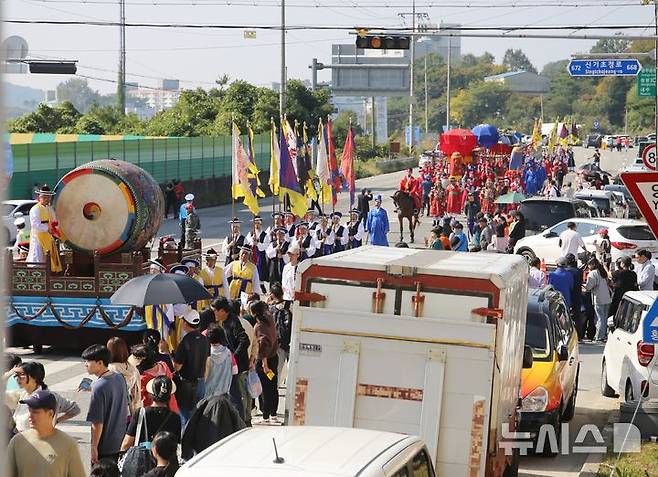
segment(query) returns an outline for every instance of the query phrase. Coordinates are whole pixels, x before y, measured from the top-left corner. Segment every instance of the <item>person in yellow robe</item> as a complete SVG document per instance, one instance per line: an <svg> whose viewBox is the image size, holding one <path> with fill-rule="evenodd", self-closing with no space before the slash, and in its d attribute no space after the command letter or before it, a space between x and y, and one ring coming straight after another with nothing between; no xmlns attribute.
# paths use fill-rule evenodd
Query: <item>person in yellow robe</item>
<svg viewBox="0 0 658 477"><path fill-rule="evenodd" d="M39 190L38 203L31 208L29 215L31 229L29 250L26 262L45 263L46 252L49 252L50 262L50 268L52 272L57 273L62 272L62 267L60 259L58 247L53 235L57 228L57 224L54 212L50 206L52 197L54 194L46 184Z"/></svg>
<svg viewBox="0 0 658 477"><path fill-rule="evenodd" d="M201 282L208 291L213 299L219 298L221 296L227 297L227 291L224 287L224 268L216 266L218 257L217 252L212 248L205 253L206 263L202 269L200 275ZM208 300L203 300L198 302L198 309L202 310L209 307L210 301Z"/></svg>
<svg viewBox="0 0 658 477"><path fill-rule="evenodd" d="M241 293L251 294L255 290L260 291L260 279L257 268L250 260L252 252L251 247L242 247L239 255L239 259L228 264L224 269L224 289L228 289L228 298L235 300L240 299Z"/></svg>

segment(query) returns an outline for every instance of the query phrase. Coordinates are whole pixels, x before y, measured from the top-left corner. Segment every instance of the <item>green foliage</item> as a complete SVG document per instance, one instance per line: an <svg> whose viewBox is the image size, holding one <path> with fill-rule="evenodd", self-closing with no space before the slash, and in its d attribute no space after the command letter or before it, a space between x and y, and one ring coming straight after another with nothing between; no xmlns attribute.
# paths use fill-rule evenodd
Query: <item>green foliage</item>
<svg viewBox="0 0 658 477"><path fill-rule="evenodd" d="M509 71L519 71L519 70L537 73L536 67L534 67L529 59L521 49L509 49L505 52L502 63Z"/></svg>
<svg viewBox="0 0 658 477"><path fill-rule="evenodd" d="M599 53L622 53L626 51L631 45L631 41L624 39L599 39L594 46L590 49L590 53L594 54Z"/></svg>
<svg viewBox="0 0 658 477"><path fill-rule="evenodd" d="M364 132L358 122L358 118L356 113L352 111L343 111L337 115L337 116L333 121L332 133L333 131L334 143L337 148L342 148L346 139L349 126L351 121L354 133L358 137ZM359 150L357 146L357 154ZM359 144L357 140L357 145Z"/></svg>
<svg viewBox="0 0 658 477"><path fill-rule="evenodd" d="M482 82L471 85L468 90L461 90L451 101L451 115L457 121L460 126L469 128L481 123L485 123L500 124L500 120L501 114L505 111L506 101L511 97L511 92L505 85L495 82Z"/></svg>
<svg viewBox="0 0 658 477"><path fill-rule="evenodd" d="M66 101L53 107L43 103L38 106L36 111L25 114L8 122L8 131L15 133L52 133L56 132L61 133L72 133L80 114L70 102Z"/></svg>

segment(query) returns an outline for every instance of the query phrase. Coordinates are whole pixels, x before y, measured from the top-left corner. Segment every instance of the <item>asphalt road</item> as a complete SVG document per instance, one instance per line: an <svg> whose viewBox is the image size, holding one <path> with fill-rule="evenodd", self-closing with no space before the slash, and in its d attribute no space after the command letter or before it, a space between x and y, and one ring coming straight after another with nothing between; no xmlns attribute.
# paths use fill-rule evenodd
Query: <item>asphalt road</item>
<svg viewBox="0 0 658 477"><path fill-rule="evenodd" d="M89 425L84 421L89 403L89 393L76 392L79 382L86 376L83 364L77 353L69 352L63 353L45 347L42 355L34 355L31 350L11 349L6 351L21 353L23 360L39 360L46 368L46 381L51 389L77 401L82 411L80 416L59 426L64 431L76 438L79 443L84 463L89 466L89 448L90 434ZM586 344L581 346L580 381L576 415L570 426L570 439L572 443L581 424L593 424L602 427L607 420L609 411L617 407L617 400L601 397L599 390L599 379L602 345ZM522 459L520 476L577 476L587 456L583 454L572 454L550 458L529 456ZM233 214L231 205L200 209L204 248L219 246L228 230L228 221ZM394 208L390 196L397 188L403 173L393 173L356 181L358 190L364 187L371 188L374 194L381 193L384 198L383 207L390 211ZM623 167L634 157L634 149L627 152L603 152L602 167L613 172ZM410 246L424 247L423 238L429 235L431 220L423 219L416 233L417 241ZM179 234L178 222L170 219L163 223L158 235ZM577 164L583 164L593 153L593 149L576 148ZM392 245L399 240L397 221L389 213L392 231L389 235L389 241ZM349 208L349 194L341 194L336 209L345 213ZM241 205L235 205L235 214L245 222L249 223L250 213ZM272 210L271 199L261 200L261 216L267 216ZM408 231L403 236L408 241Z"/></svg>

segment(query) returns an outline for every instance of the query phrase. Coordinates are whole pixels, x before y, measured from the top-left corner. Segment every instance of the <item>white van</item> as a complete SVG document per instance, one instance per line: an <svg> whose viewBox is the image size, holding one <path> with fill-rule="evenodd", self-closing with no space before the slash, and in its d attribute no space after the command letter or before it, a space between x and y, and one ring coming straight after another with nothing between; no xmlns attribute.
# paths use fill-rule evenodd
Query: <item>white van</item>
<svg viewBox="0 0 658 477"><path fill-rule="evenodd" d="M242 430L223 439L190 460L176 473L176 477L207 477L228 476L251 477L407 477L435 477L435 472L427 450L421 439L414 436L371 430L323 427L256 427Z"/></svg>

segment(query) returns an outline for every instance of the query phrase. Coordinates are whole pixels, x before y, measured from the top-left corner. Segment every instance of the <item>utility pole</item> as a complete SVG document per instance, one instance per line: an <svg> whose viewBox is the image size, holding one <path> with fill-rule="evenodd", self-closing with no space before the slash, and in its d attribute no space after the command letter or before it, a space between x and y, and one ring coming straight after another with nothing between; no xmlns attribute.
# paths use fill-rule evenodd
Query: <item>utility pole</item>
<svg viewBox="0 0 658 477"><path fill-rule="evenodd" d="M446 95L446 133L450 128L450 110L451 88L451 82L450 84L451 76L451 71L452 41L452 37L449 37L448 53L447 62L447 72Z"/></svg>
<svg viewBox="0 0 658 477"><path fill-rule="evenodd" d="M286 57L285 44L286 40L285 19L285 0L281 0L281 70L279 100L280 117L283 118L285 113L286 103Z"/></svg>
<svg viewBox="0 0 658 477"><path fill-rule="evenodd" d="M428 80L427 73L427 57L428 55L426 51L424 58L424 93L425 125L425 134L429 134L428 127L428 87L427 78Z"/></svg>
<svg viewBox="0 0 658 477"><path fill-rule="evenodd" d="M119 62L117 88L117 108L122 116L125 114L125 93L126 71L126 41L125 31L126 27L125 25L126 21L125 10L125 0L120 0L120 41Z"/></svg>
<svg viewBox="0 0 658 477"><path fill-rule="evenodd" d="M409 111L409 148L413 156L414 144L414 133L413 122L414 118L413 114L414 104L414 72L415 50L415 46L416 38L412 35L410 47L410 78ZM415 0L412 0L412 34L415 33L416 19L416 4Z"/></svg>

